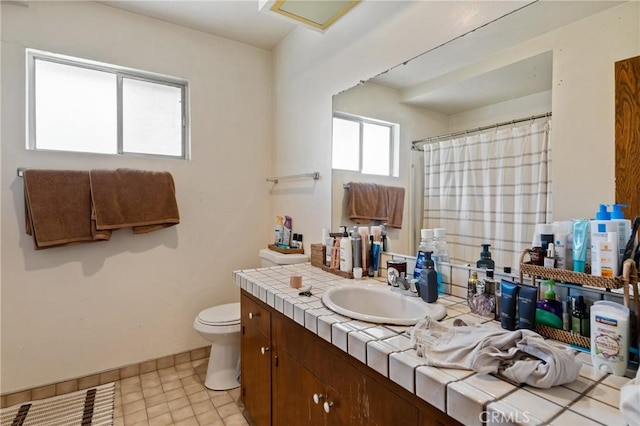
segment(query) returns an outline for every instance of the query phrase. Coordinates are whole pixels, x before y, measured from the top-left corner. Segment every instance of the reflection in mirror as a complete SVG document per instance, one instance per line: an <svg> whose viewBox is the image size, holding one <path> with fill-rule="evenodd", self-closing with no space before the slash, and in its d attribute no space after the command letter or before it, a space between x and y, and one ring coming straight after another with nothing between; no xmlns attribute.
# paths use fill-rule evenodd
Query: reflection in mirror
<svg viewBox="0 0 640 426"><path fill-rule="evenodd" d="M619 17L629 13L627 2L536 2L394 68L355 87L335 95L333 99L333 113L390 123L396 126L399 164L398 176L376 176L334 168L332 175L332 228L353 224L346 215L348 191L345 187L349 182L370 182L392 186L400 186L406 188L403 227L389 232L388 245L391 252L414 255L419 241L420 228L446 227L448 241L466 248L453 253L452 258L455 262L474 263L478 259L481 242L493 243L494 231L490 225L478 224L487 230L473 240L457 224L465 221L455 213L445 219L425 212L425 169L423 152L411 149L413 141L435 136L470 130L523 118L550 113L559 103L564 109L571 100L559 97L567 94L566 90L555 91L567 79L579 81L580 67L600 58L599 50L614 45L622 37L628 37L629 29L618 24ZM496 263L497 267L514 266L514 254L530 244L533 226L537 221L553 221L551 201L547 203L544 216L517 217L517 221L526 225L520 232L519 242L512 242ZM598 45L583 47L579 41L595 37L602 39ZM502 235L499 240L513 240L512 236ZM637 12L634 27L637 35ZM602 34L592 35L597 28ZM492 205L490 212L500 208Z"/></svg>

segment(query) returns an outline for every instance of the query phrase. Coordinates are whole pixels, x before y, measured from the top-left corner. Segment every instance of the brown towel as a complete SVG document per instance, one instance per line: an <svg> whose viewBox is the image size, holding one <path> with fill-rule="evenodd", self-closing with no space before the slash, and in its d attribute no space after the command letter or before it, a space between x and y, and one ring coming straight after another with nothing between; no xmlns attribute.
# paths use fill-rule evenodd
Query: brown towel
<svg viewBox="0 0 640 426"><path fill-rule="evenodd" d="M404 188L398 187L389 187L371 183L352 182L349 184L348 197L348 214L349 218L357 222L362 221L369 221L373 220L385 222L392 227L401 228L402 224L404 201Z"/></svg>
<svg viewBox="0 0 640 426"><path fill-rule="evenodd" d="M92 233L91 210L91 200L89 180L89 172L85 171L51 170L26 169L23 176L25 204L26 233L33 236L35 248L40 249L56 246L98 240L108 240L111 232L98 234Z"/></svg>
<svg viewBox="0 0 640 426"><path fill-rule="evenodd" d="M348 197L348 215L350 219L358 221L368 220L387 221L387 210L388 204L385 190L383 186L371 183L352 182L349 184Z"/></svg>
<svg viewBox="0 0 640 426"><path fill-rule="evenodd" d="M388 214L387 225L391 227L398 228L402 228L403 217L404 199L405 189L401 187L386 187L387 196L388 204Z"/></svg>
<svg viewBox="0 0 640 426"><path fill-rule="evenodd" d="M90 175L91 194L93 205L92 217L95 221L97 230L104 230L133 227L133 233L144 233L168 227L179 223L179 214L175 194L174 180L169 172L157 172L128 169L118 169L116 170L91 170Z"/></svg>

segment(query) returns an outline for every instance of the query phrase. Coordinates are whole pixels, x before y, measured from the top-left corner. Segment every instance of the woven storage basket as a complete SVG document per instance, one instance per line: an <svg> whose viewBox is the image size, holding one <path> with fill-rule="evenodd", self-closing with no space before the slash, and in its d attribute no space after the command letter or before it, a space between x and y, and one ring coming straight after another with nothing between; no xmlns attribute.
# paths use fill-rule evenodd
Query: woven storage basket
<svg viewBox="0 0 640 426"><path fill-rule="evenodd" d="M634 288L634 302L636 312L640 312L640 292L637 269L635 263L631 260L625 261L623 275L613 278L594 276L588 274L553 268L547 268L525 262L526 255L531 253L529 249L525 249L521 252L520 263L520 282L523 282L524 274L532 276L532 284L536 285L536 277L553 280L559 282L610 289L624 288L624 305L631 308L629 286ZM590 338L562 330L536 324L536 332L545 337L566 343L590 349ZM640 314L637 318L638 323L636 329L640 329Z"/></svg>

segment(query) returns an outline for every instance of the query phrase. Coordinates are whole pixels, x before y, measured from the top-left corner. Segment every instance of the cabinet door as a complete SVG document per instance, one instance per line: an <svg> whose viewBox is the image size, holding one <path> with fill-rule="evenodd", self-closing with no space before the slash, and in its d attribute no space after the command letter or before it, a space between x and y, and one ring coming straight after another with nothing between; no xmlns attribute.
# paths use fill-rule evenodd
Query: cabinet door
<svg viewBox="0 0 640 426"><path fill-rule="evenodd" d="M326 392L324 384L285 351L279 351L275 368L274 377L273 426L306 425L325 425L323 406L326 398ZM315 395L317 403L313 400Z"/></svg>
<svg viewBox="0 0 640 426"><path fill-rule="evenodd" d="M368 420L365 424L384 425L418 425L418 408L413 404L402 398L373 379L367 378L365 382L364 390L362 398L363 402L359 407L360 415Z"/></svg>
<svg viewBox="0 0 640 426"><path fill-rule="evenodd" d="M256 426L267 426L271 424L271 362L272 352L271 348L270 327L271 320L269 312L244 295L241 296L241 374L242 400L248 413Z"/></svg>

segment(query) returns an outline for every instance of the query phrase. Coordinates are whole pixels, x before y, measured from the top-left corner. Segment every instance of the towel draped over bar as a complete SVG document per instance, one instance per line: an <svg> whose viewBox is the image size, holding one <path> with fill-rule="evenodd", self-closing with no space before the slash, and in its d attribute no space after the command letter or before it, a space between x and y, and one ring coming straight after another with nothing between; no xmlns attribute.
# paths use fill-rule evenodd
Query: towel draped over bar
<svg viewBox="0 0 640 426"><path fill-rule="evenodd" d="M179 214L175 196L175 189L172 175L167 172L152 172L128 169L80 171L26 169L24 173L24 186L26 233L33 236L35 249L39 249L79 243L109 240L114 229L131 227L134 233L144 233L174 225L179 223Z"/></svg>
<svg viewBox="0 0 640 426"><path fill-rule="evenodd" d="M372 183L352 182L349 185L348 198L348 217L356 222L361 221L374 221L386 222L388 226L396 228L402 228L404 201L404 188L387 186Z"/></svg>

